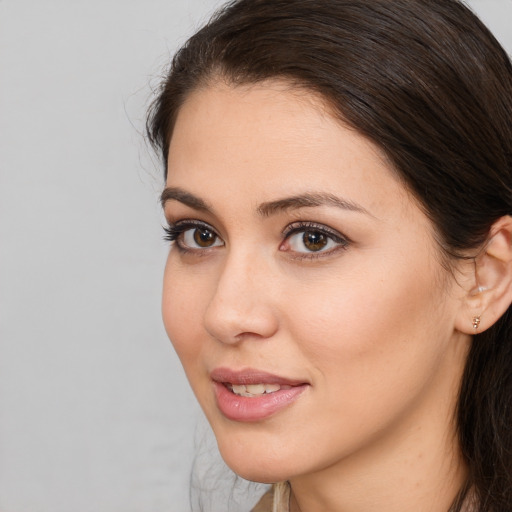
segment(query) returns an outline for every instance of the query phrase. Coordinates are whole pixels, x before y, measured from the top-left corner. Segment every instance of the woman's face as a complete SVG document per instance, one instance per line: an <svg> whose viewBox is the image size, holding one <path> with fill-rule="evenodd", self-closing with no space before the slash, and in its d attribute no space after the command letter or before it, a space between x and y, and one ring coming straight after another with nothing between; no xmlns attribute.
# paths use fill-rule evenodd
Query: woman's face
<svg viewBox="0 0 512 512"><path fill-rule="evenodd" d="M214 430L223 458L239 475L258 481L278 481L312 473L337 464L353 464L407 441L413 445L420 431L447 430L465 354L454 326L463 294L452 274L444 270L431 223L393 173L382 154L369 141L331 116L318 97L276 82L234 87L220 84L194 92L180 110L170 146L167 188L163 196L172 242L165 272L163 298L163 315L166 328L197 397Z"/></svg>

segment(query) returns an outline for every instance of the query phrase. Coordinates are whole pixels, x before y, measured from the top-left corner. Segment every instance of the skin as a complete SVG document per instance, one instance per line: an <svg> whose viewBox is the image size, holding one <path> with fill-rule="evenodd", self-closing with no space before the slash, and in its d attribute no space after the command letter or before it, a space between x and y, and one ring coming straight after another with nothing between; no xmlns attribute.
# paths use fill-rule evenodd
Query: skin
<svg viewBox="0 0 512 512"><path fill-rule="evenodd" d="M192 93L179 112L170 146L167 187L187 192L205 203L187 204L174 194L164 204L166 218L172 226L190 218L208 224L214 244L205 248L194 242L194 227L188 227L171 246L164 276L163 307L164 324L195 393L215 433L222 456L233 470L245 478L262 482L291 481L293 511L447 511L467 473L460 456L453 418L458 388L471 336L456 329L463 313L470 324L459 271L446 271L430 222L397 177L379 150L370 142L332 116L318 97L276 81L247 86L231 86L219 82ZM255 368L309 384L305 392L289 406L261 422L240 422L226 419L216 405L210 373L216 367ZM300 221L311 222L339 234L318 252L304 245L301 232L287 237L282 231ZM344 200L346 204L277 208L262 215L262 204L307 193L328 194Z"/></svg>

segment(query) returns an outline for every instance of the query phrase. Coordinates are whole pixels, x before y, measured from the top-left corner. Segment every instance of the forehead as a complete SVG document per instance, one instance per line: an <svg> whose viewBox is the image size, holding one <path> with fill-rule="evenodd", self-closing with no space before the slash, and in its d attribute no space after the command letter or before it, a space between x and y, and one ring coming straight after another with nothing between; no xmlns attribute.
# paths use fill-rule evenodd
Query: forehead
<svg viewBox="0 0 512 512"><path fill-rule="evenodd" d="M187 176L191 178L191 171L203 171L205 175L216 167L223 167L234 175L250 170L253 178L269 178L287 174L291 182L310 176L321 180L323 174L329 181L340 170L357 167L359 175L363 178L369 161L391 176L395 175L382 151L335 115L319 95L311 91L291 85L283 81L274 80L256 84L232 86L222 82L216 82L207 87L199 89L190 94L178 114L170 145L168 171L170 180L178 179L184 165L187 169ZM330 166L332 173L324 173ZM318 160L320 153L323 158Z"/></svg>
<svg viewBox="0 0 512 512"><path fill-rule="evenodd" d="M190 128L190 123L201 119L201 125L196 125L194 129L203 131L214 125L216 130L222 129L224 136L239 138L249 135L264 138L267 134L273 138L304 134L310 137L314 135L312 128L320 128L323 120L328 117L331 122L335 120L323 98L312 91L291 84L282 80L270 80L253 84L232 85L223 81L216 81L189 94L178 113L174 131L179 133L184 129ZM173 140L169 149L173 148Z"/></svg>

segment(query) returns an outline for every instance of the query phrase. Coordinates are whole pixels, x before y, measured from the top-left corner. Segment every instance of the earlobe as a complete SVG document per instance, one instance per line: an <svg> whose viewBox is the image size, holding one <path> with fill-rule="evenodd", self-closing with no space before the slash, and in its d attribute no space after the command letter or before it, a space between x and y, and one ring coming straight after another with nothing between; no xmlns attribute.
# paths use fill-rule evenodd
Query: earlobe
<svg viewBox="0 0 512 512"><path fill-rule="evenodd" d="M506 311L512 302L512 217L504 216L494 223L490 230L488 238L478 255L474 259L474 269L473 284L470 288L465 298L465 307L461 308L461 312L456 324L457 329L467 334L476 334L484 331L493 325Z"/></svg>

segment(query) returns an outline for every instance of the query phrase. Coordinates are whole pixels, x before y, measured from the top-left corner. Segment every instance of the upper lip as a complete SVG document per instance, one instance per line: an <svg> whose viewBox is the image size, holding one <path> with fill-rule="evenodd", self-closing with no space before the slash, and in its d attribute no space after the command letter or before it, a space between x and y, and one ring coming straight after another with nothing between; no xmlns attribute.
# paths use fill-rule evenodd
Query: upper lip
<svg viewBox="0 0 512 512"><path fill-rule="evenodd" d="M288 378L269 373L258 369L248 368L237 370L224 367L220 367L213 370L210 375L213 381L220 383L225 383L241 385L262 384L260 383L293 386L307 384L306 381Z"/></svg>

